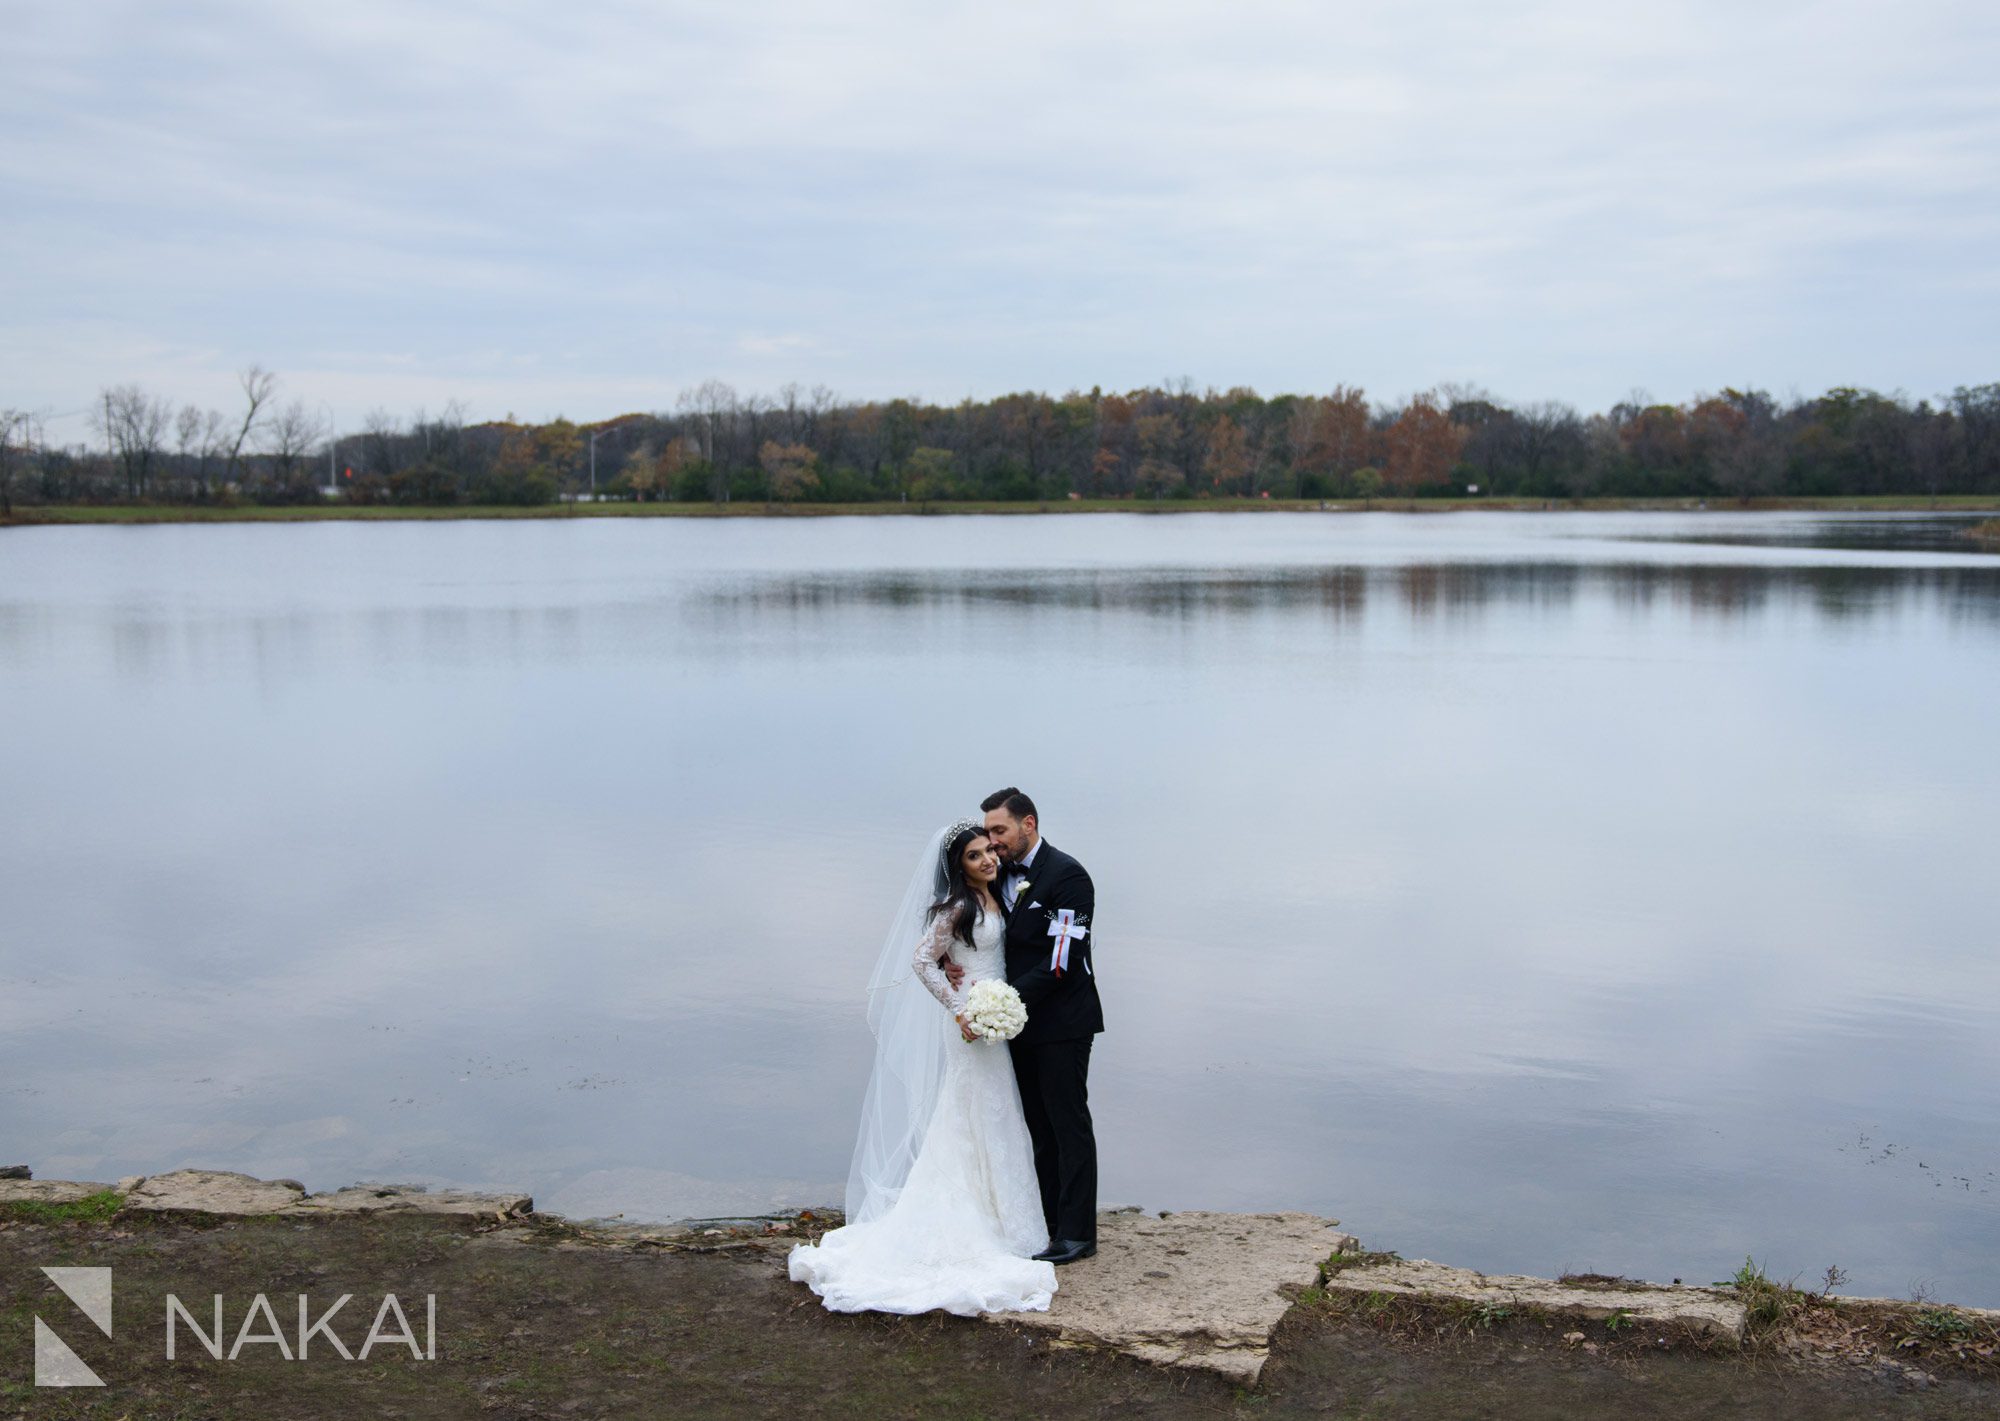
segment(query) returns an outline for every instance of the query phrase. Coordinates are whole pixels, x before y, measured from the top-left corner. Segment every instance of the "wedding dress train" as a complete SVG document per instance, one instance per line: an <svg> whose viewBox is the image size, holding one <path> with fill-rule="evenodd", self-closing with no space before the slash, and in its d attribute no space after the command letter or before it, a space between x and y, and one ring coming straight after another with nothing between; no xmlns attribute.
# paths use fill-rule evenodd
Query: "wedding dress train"
<svg viewBox="0 0 2000 1421"><path fill-rule="evenodd" d="M1030 1141L1006 1042L957 1040L954 1026L934 1111L904 1185L884 1214L829 1231L817 1244L798 1244L788 1257L789 1277L809 1285L830 1311L916 1314L939 1308L966 1317L982 1312L1046 1311L1058 1286L1053 1264L1032 1259L1048 1242ZM940 921L916 947L915 971L950 1016L963 1009L964 993L951 990L937 959L947 951L966 968L965 984L1005 975L1002 920L996 915L975 923L971 950L953 939Z"/></svg>

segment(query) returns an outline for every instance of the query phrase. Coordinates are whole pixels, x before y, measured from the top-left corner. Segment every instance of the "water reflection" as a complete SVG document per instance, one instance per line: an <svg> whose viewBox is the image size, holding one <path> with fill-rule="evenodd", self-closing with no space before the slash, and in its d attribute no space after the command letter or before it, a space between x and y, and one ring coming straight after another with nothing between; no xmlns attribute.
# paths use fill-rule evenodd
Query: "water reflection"
<svg viewBox="0 0 2000 1421"><path fill-rule="evenodd" d="M1413 619L1458 618L1492 609L1557 612L1581 599L1605 599L1623 613L1645 613L1662 604L1699 619L1738 620L1773 606L1798 607L1841 621L1940 610L1950 619L2000 626L2000 567L1777 566L1752 564L1577 563L1514 561L1502 563L1430 562L1383 568L1347 566L1158 572L1008 572L908 575L857 574L770 578L709 590L703 599L718 613L840 616L855 608L908 609L980 605L1178 618L1276 610L1324 612L1334 622L1359 620L1374 601L1391 601Z"/></svg>
<svg viewBox="0 0 2000 1421"><path fill-rule="evenodd" d="M1791 548L1871 552L1888 551L2000 554L1993 546L1969 539L1965 531L1992 516L1988 513L1938 514L1909 512L1897 514L1852 514L1842 517L1779 515L1762 518L1723 515L1724 527L1714 531L1684 527L1663 533L1636 533L1636 538L1685 545L1754 548Z"/></svg>

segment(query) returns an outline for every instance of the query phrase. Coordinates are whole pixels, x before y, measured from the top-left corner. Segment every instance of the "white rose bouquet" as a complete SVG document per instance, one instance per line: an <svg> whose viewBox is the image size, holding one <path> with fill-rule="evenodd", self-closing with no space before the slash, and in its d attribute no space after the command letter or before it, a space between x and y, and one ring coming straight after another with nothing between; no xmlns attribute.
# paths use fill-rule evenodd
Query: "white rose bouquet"
<svg viewBox="0 0 2000 1421"><path fill-rule="evenodd" d="M1019 992L1003 979L994 978L975 981L966 994L964 1015L971 1028L985 1040L1010 1040L1019 1034L1026 1024L1027 1014Z"/></svg>

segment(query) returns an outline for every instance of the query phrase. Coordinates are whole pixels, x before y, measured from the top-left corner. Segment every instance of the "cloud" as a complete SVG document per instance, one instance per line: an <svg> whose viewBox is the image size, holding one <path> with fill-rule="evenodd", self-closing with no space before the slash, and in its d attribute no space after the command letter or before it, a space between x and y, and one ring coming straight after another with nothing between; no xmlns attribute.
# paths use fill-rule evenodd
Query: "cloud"
<svg viewBox="0 0 2000 1421"><path fill-rule="evenodd" d="M1513 396L1604 404L1635 384L1674 394L1723 382L1937 388L1988 377L2000 230L2000 99L1988 82L2000 31L1987 6L1918 0L1886 27L1876 6L1669 2L1640 15L1572 1L1500 9L1476 4L934 7L896 1L856 13L803 6L350 3L336 8L209 0L167 12L139 4L24 11L0 67L0 175L12 197L0 227L0 288L19 332L0 357L6 401L74 409L104 383L143 377L176 398L216 402L231 369L259 359L347 418L460 392L532 415L594 416L714 375L751 388L824 382L856 395L1129 385L1178 374L1275 390L1474 379ZM370 349L411 352L401 370L331 356ZM189 351L184 361L134 361L133 349ZM464 353L495 349L523 359L481 366Z"/></svg>

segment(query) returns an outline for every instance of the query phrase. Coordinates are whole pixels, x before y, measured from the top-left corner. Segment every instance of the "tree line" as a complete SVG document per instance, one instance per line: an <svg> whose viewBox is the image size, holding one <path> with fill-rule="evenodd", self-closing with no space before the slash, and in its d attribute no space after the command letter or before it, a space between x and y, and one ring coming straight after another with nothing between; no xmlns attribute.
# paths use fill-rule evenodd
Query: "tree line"
<svg viewBox="0 0 2000 1421"><path fill-rule="evenodd" d="M671 408L588 423L469 422L461 405L405 419L377 410L357 430L335 431L302 399L281 400L278 376L255 365L239 376L241 400L227 412L175 405L129 383L101 390L91 416L96 445L51 446L34 411L0 409L0 502L23 502L318 503L331 496L356 503L539 504L592 492L602 498L713 503L1112 499L1460 497L1751 497L2000 492L2000 383L1960 387L1932 401L1848 387L1782 402L1763 391L1727 389L1678 405L1635 397L1593 414L1556 401L1507 403L1473 387L1448 385L1385 404L1354 388L1266 397L1246 388L1197 390L1189 380L1124 392L1016 393L978 402L843 401L823 386L747 395L716 379L679 393Z"/></svg>

